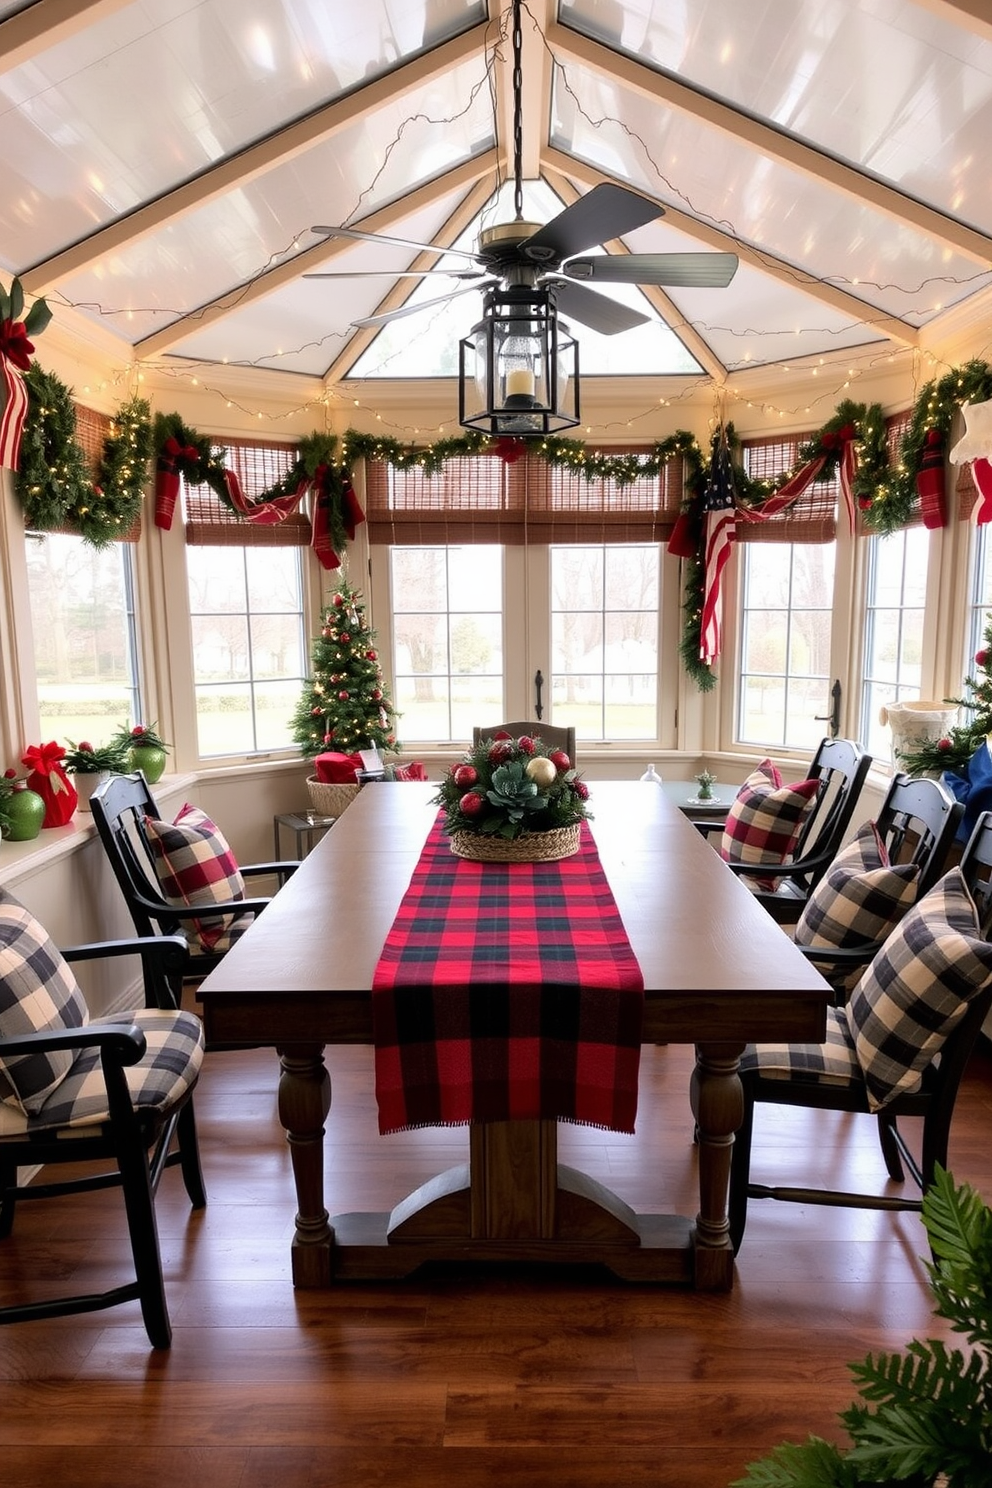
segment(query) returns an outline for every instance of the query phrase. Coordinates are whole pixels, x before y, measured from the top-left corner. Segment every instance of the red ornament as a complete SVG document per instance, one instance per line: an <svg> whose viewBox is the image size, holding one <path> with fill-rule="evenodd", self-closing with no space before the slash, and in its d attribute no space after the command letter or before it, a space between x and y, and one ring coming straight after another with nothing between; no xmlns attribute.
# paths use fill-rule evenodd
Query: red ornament
<svg viewBox="0 0 992 1488"><path fill-rule="evenodd" d="M342 644L347 644L351 638L349 633L345 632L341 632L338 638Z"/></svg>
<svg viewBox="0 0 992 1488"><path fill-rule="evenodd" d="M311 716L316 717L321 716L323 710L318 706L316 706L311 709Z"/></svg>
<svg viewBox="0 0 992 1488"><path fill-rule="evenodd" d="M333 596L333 605L338 608L339 608L343 605L344 601L342 594L339 592Z"/></svg>
<svg viewBox="0 0 992 1488"><path fill-rule="evenodd" d="M350 695L347 690L342 690L338 692L338 700L342 702L348 701Z"/></svg>
<svg viewBox="0 0 992 1488"><path fill-rule="evenodd" d="M952 744L950 739L945 737L939 740L936 747L942 752L946 752L952 748Z"/></svg>
<svg viewBox="0 0 992 1488"><path fill-rule="evenodd" d="M589 789L585 782L577 779L573 784L574 791L578 798L584 801L588 799L589 795Z"/></svg>
<svg viewBox="0 0 992 1488"><path fill-rule="evenodd" d="M974 659L977 666L984 668L988 662L990 654L988 650L983 648L976 653Z"/></svg>
<svg viewBox="0 0 992 1488"><path fill-rule="evenodd" d="M494 741L488 752L488 758L491 764L497 765L511 758L514 753L514 744L509 735Z"/></svg>
<svg viewBox="0 0 992 1488"><path fill-rule="evenodd" d="M382 690L378 688L374 688L372 692L372 700L378 701L382 699L383 695Z"/></svg>
<svg viewBox="0 0 992 1488"><path fill-rule="evenodd" d="M529 736L521 736L517 741L517 746L521 753L528 755L533 755L535 748L535 741Z"/></svg>
<svg viewBox="0 0 992 1488"><path fill-rule="evenodd" d="M80 741L77 747L79 751L89 752L93 753L93 746L91 742L87 741Z"/></svg>
<svg viewBox="0 0 992 1488"><path fill-rule="evenodd" d="M13 767L5 769L3 778L11 780L17 778L17 772Z"/></svg>
<svg viewBox="0 0 992 1488"><path fill-rule="evenodd" d="M485 803L483 797L476 792L468 792L460 798L459 807L463 815L470 817L477 816L483 810Z"/></svg>
<svg viewBox="0 0 992 1488"><path fill-rule="evenodd" d="M462 764L454 768L452 778L456 786L465 789L476 784L478 777L476 769L471 764Z"/></svg>
<svg viewBox="0 0 992 1488"><path fill-rule="evenodd" d="M377 652L373 649L371 649L366 652L366 657L369 661L373 661L373 662L377 660Z"/></svg>
<svg viewBox="0 0 992 1488"><path fill-rule="evenodd" d="M325 638L331 638L333 634L332 629L328 626L322 627L322 636Z"/></svg>
<svg viewBox="0 0 992 1488"><path fill-rule="evenodd" d="M571 761L568 755L565 751L558 749L549 753L548 757L555 766L558 771L565 772L571 768Z"/></svg>
<svg viewBox="0 0 992 1488"><path fill-rule="evenodd" d="M325 733L323 740L324 743L327 744L331 742L333 738L334 730L332 729Z"/></svg>
<svg viewBox="0 0 992 1488"><path fill-rule="evenodd" d="M507 730L498 730L493 736L494 739L500 741L510 740L513 738Z"/></svg>

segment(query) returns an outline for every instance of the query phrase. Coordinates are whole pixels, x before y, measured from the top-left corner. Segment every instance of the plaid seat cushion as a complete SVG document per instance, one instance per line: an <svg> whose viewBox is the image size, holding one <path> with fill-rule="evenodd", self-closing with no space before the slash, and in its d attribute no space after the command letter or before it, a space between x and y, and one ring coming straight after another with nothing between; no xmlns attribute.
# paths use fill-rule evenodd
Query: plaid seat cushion
<svg viewBox="0 0 992 1488"><path fill-rule="evenodd" d="M10 895L0 890L0 1038L85 1026L88 1020L87 1006L73 973L40 923ZM0 1101L26 1116L38 1110L73 1068L72 1052L57 1051L0 1059Z"/></svg>
<svg viewBox="0 0 992 1488"><path fill-rule="evenodd" d="M102 1021L128 1026L135 1023L145 1035L147 1049L140 1061L124 1070L131 1099L136 1109L152 1111L170 1110L194 1086L203 1062L204 1040L201 1021L193 1014L154 1009L141 1009ZM106 1122L110 1117L99 1049L87 1047L78 1055L70 1073L37 1111L30 1115L0 1107L0 1139L38 1132L50 1136L53 1128L88 1129Z"/></svg>
<svg viewBox="0 0 992 1488"><path fill-rule="evenodd" d="M854 1043L844 1008L828 1008L826 1038L823 1044L804 1043L748 1045L740 1061L740 1072L757 1071L762 1077L810 1084L843 1086L862 1085L863 1077L855 1054Z"/></svg>
<svg viewBox="0 0 992 1488"><path fill-rule="evenodd" d="M880 1110L898 1093L917 1089L924 1073L965 1011L969 1000L985 986L992 973L992 944L981 937L977 911L959 867L948 873L894 928L850 995L848 1015L858 1061L864 1074L871 1110Z"/></svg>
<svg viewBox="0 0 992 1488"><path fill-rule="evenodd" d="M201 809L185 804L172 824L147 816L145 827L163 897L173 906L222 905L245 897L245 885L235 857L221 831ZM207 916L182 924L193 955L226 950L251 923L251 914L234 919L227 917Z"/></svg>
<svg viewBox="0 0 992 1488"><path fill-rule="evenodd" d="M783 785L780 771L766 758L752 773L741 787L727 817L719 851L725 860L732 863L780 865L790 860L799 834L820 790L820 780L810 779L791 785ZM758 876L749 881L764 889L774 890L780 881L772 875L766 879Z"/></svg>
<svg viewBox="0 0 992 1488"><path fill-rule="evenodd" d="M875 941L882 941L915 899L919 874L919 864L891 864L874 822L864 823L850 843L842 849L812 893L795 928L794 939L800 945L842 948Z"/></svg>

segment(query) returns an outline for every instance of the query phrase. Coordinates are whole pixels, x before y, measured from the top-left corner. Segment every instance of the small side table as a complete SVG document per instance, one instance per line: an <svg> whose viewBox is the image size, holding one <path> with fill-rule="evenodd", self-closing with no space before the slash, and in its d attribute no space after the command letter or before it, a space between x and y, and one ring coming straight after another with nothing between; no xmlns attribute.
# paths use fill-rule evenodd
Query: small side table
<svg viewBox="0 0 992 1488"><path fill-rule="evenodd" d="M275 861L283 861L281 842L283 829L292 833L295 841L294 859L301 859L313 848L315 844L335 823L336 817L319 815L313 812L278 813L273 820L274 846Z"/></svg>
<svg viewBox="0 0 992 1488"><path fill-rule="evenodd" d="M717 781L713 787L713 798L708 801L698 801L697 796L698 787L695 781L664 780L661 787L670 801L675 805L691 820L711 822L720 821L725 818L737 795L739 784Z"/></svg>

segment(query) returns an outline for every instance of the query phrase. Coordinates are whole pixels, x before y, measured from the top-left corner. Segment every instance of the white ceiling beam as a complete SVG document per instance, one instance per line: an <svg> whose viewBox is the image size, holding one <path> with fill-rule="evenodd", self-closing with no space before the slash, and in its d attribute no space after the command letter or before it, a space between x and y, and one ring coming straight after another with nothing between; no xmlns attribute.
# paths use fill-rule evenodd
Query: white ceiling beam
<svg viewBox="0 0 992 1488"><path fill-rule="evenodd" d="M31 60L42 52L71 38L79 32L125 8L131 0L38 0L28 8L0 21L0 71L7 72Z"/></svg>
<svg viewBox="0 0 992 1488"><path fill-rule="evenodd" d="M826 283L808 272L738 240L709 223L697 219L643 192L664 209L665 222L717 251L736 253L741 261L794 289L798 288L823 304L856 321L868 324L881 335L901 345L918 346L920 333L914 326L880 310L838 286ZM630 185L557 150L548 148L544 154L547 169L556 170L590 188L604 181Z"/></svg>
<svg viewBox="0 0 992 1488"><path fill-rule="evenodd" d="M728 370L702 336L686 322L682 311L661 288L654 286L641 286L640 291L703 369L719 384L723 385L728 375ZM545 172L549 184L567 205L578 199L580 194L571 181L556 171ZM621 254L630 252L621 241L615 240L611 246L611 251Z"/></svg>
<svg viewBox="0 0 992 1488"><path fill-rule="evenodd" d="M426 53L245 149L224 158L217 165L107 225L80 242L22 272L21 280L27 291L36 296L54 288L58 280L89 270L100 260L228 192L247 183L324 142L394 102L396 95L431 84L468 60L478 59L484 48L487 27L482 24Z"/></svg>
<svg viewBox="0 0 992 1488"><path fill-rule="evenodd" d="M827 185L956 250L986 267L992 266L992 238L908 196L893 187L719 100L563 26L552 22L547 40L564 66L569 57L651 101L683 112L769 157Z"/></svg>
<svg viewBox="0 0 992 1488"><path fill-rule="evenodd" d="M170 351L186 337L282 287L286 283L294 282L304 273L318 269L355 246L355 240L341 237L319 240L293 257L274 266L258 277L201 306L139 341L133 346L136 359L144 359ZM387 233L398 230L408 216L429 206L452 191L472 187L480 178L490 176L496 162L496 152L491 150L412 190L399 200L377 210L351 224L362 231ZM488 197L491 187L488 183L483 194Z"/></svg>

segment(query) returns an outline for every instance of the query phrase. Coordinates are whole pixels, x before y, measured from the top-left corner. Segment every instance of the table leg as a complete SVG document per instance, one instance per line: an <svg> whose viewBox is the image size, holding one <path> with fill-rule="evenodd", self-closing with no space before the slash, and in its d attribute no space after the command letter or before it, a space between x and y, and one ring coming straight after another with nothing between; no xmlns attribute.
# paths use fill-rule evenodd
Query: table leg
<svg viewBox="0 0 992 1488"><path fill-rule="evenodd" d="M733 1252L729 1236L727 1205L733 1137L743 1118L743 1097L738 1073L739 1059L745 1045L737 1042L696 1045L696 1062L691 1081L691 1103L698 1130L698 1144L700 1209L696 1219L695 1242L695 1285L697 1290L729 1290L733 1282Z"/></svg>
<svg viewBox="0 0 992 1488"><path fill-rule="evenodd" d="M279 1115L290 1145L297 1195L296 1231L292 1247L293 1286L300 1288L319 1288L331 1285L334 1236L323 1197L324 1125L331 1105L331 1083L323 1058L323 1044L307 1044L278 1048L281 1067L278 1098Z"/></svg>

